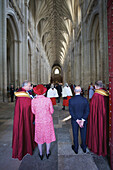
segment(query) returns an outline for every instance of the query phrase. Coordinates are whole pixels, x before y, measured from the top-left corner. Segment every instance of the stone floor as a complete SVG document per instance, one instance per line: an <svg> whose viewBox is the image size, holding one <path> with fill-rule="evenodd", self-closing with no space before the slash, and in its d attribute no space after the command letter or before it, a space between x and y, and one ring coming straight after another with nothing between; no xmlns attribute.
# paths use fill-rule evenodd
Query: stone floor
<svg viewBox="0 0 113 170"><path fill-rule="evenodd" d="M32 156L28 155L25 156L21 162L17 159L12 159L12 150L11 146L12 140L13 118L14 112L14 103L1 103L0 106L0 169L3 170L56 170L84 170L82 169L89 170L110 170L107 159L101 156L98 156L92 153L87 149L87 153L83 153L80 147L79 146L79 150L78 155L75 155L75 154L71 148L72 142L72 132L68 108L66 108L66 111L62 111L61 104L56 104L58 105L54 107L54 112L53 117L56 136L56 142L51 143L51 155L49 159L47 160L45 156L42 162L38 156L38 148L36 148L33 155ZM45 153L45 143L43 146L43 153ZM64 119L67 118L67 120Z"/></svg>

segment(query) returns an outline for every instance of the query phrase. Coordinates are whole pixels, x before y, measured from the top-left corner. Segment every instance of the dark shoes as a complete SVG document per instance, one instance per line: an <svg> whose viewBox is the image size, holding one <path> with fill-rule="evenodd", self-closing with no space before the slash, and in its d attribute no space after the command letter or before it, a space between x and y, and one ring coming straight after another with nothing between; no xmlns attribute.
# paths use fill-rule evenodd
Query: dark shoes
<svg viewBox="0 0 113 170"><path fill-rule="evenodd" d="M48 160L51 154L51 152L48 154L46 154L46 157Z"/></svg>
<svg viewBox="0 0 113 170"><path fill-rule="evenodd" d="M82 145L80 145L84 153L86 153L86 149L83 148Z"/></svg>
<svg viewBox="0 0 113 170"><path fill-rule="evenodd" d="M82 149L84 153L86 153L86 149Z"/></svg>
<svg viewBox="0 0 113 170"><path fill-rule="evenodd" d="M78 150L76 150L74 145L72 145L72 150L76 153L74 154L78 154Z"/></svg>
<svg viewBox="0 0 113 170"><path fill-rule="evenodd" d="M40 153L38 154L41 160L43 160L43 155L40 155Z"/></svg>
<svg viewBox="0 0 113 170"><path fill-rule="evenodd" d="M48 154L46 154L46 157L48 160L51 154L51 152ZM43 155L40 155L40 153L38 154L41 160L43 160Z"/></svg>

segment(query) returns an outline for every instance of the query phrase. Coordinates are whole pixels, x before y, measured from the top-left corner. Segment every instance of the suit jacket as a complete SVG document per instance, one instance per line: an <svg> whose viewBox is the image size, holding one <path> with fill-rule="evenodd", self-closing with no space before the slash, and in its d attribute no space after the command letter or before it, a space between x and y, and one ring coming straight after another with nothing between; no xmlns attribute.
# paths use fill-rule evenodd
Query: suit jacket
<svg viewBox="0 0 113 170"><path fill-rule="evenodd" d="M89 114L89 104L86 98L80 95L75 95L74 97L69 100L69 111L72 118L72 119L76 121L78 118L79 120L83 118L86 122L87 120L87 118Z"/></svg>

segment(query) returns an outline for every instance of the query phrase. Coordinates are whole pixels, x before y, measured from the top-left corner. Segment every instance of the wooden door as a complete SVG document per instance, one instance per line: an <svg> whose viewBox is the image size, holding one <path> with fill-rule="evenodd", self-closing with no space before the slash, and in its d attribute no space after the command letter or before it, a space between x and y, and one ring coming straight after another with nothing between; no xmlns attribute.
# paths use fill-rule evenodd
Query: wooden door
<svg viewBox="0 0 113 170"><path fill-rule="evenodd" d="M108 16L108 49L109 65L109 138L110 154L110 165L112 170L113 170L113 0L108 0L107 8L108 12L107 10Z"/></svg>

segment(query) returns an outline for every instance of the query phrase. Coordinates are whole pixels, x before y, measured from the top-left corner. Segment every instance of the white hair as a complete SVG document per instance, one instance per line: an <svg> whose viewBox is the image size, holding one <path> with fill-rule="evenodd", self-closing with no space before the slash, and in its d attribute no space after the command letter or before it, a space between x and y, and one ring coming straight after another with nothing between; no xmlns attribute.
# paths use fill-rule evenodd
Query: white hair
<svg viewBox="0 0 113 170"><path fill-rule="evenodd" d="M28 80L26 80L22 83L22 87L29 85L27 84L30 83Z"/></svg>
<svg viewBox="0 0 113 170"><path fill-rule="evenodd" d="M81 87L79 85L79 88L76 88L75 86L75 92L81 92ZM77 87L78 87L78 86L77 85Z"/></svg>

